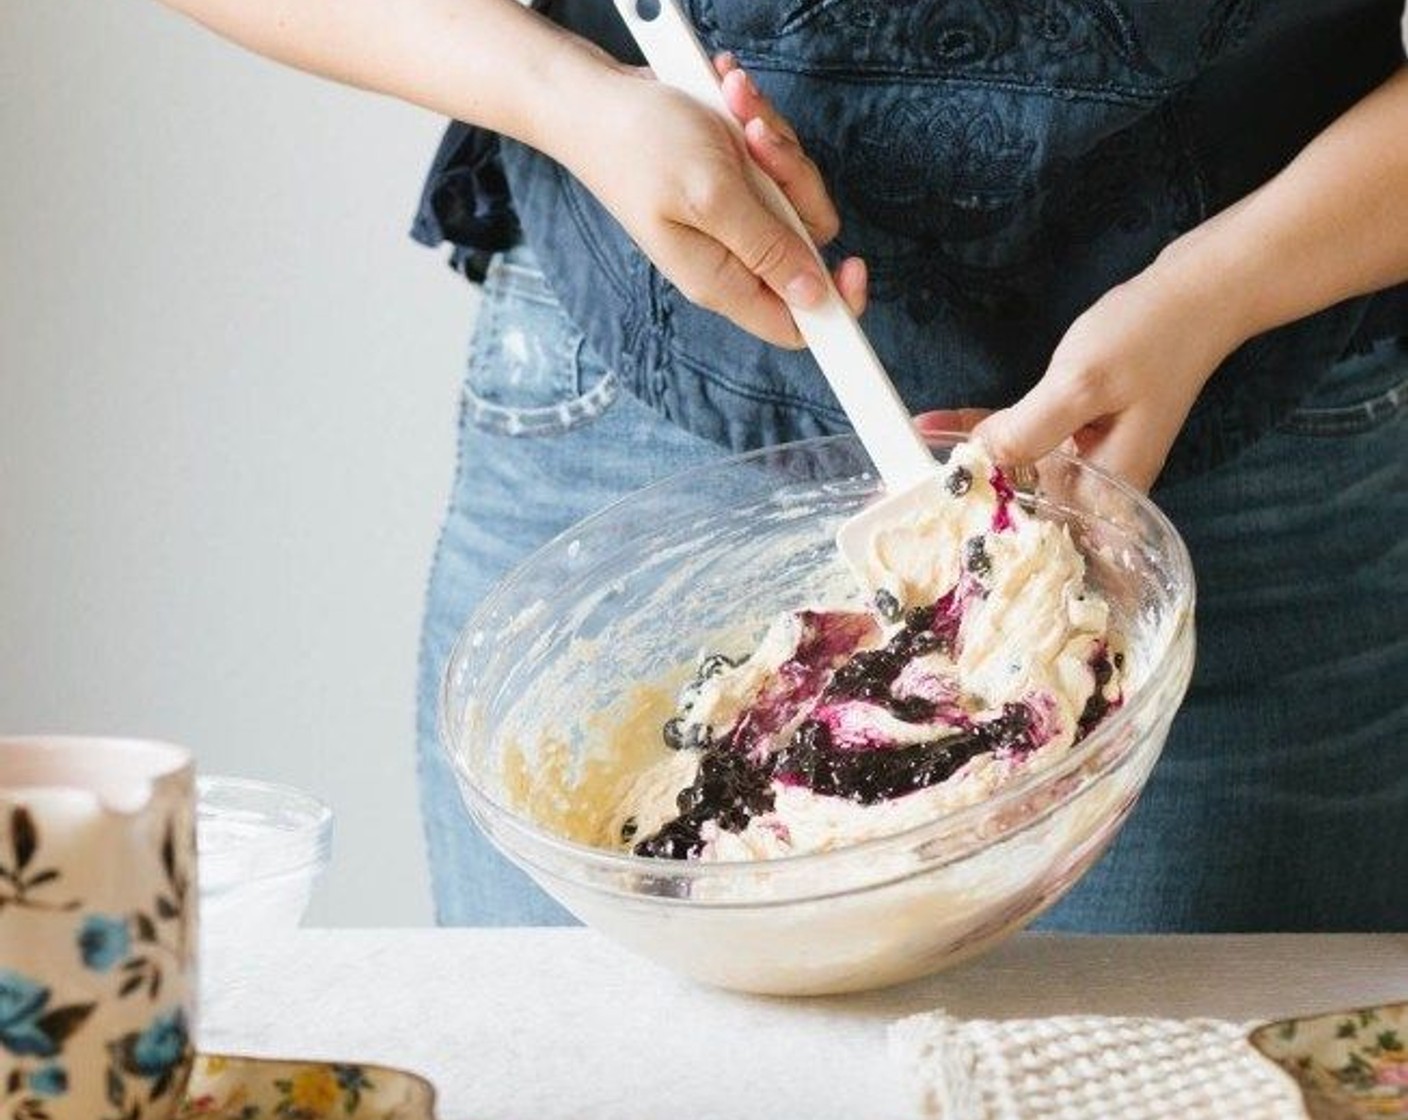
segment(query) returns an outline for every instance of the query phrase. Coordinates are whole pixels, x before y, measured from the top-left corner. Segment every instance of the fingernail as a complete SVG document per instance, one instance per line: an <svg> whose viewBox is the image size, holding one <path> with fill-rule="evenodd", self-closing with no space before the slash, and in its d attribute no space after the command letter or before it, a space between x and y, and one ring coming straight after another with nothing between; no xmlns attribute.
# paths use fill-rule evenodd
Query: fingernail
<svg viewBox="0 0 1408 1120"><path fill-rule="evenodd" d="M823 286L820 280L814 273L804 272L796 277L787 284L785 290L787 301L791 304L803 307L809 307L819 301L823 292Z"/></svg>
<svg viewBox="0 0 1408 1120"><path fill-rule="evenodd" d="M761 140L771 146L779 146L782 141L780 134L774 129L761 117L755 117L749 123L749 127L753 128Z"/></svg>
<svg viewBox="0 0 1408 1120"><path fill-rule="evenodd" d="M726 71L731 71L737 67L737 63L735 55L732 52L726 51L719 55L718 62Z"/></svg>

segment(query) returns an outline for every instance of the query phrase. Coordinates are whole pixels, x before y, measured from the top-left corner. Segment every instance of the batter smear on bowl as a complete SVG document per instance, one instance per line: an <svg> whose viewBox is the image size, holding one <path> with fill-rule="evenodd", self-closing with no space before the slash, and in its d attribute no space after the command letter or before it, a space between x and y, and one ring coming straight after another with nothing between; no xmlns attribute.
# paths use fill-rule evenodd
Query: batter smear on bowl
<svg viewBox="0 0 1408 1120"><path fill-rule="evenodd" d="M957 446L945 469L944 497L905 523L886 527L870 543L865 575L873 595L871 610L803 609L778 617L752 654L738 659L711 653L679 696L678 712L662 726L663 757L631 781L608 827L613 843L640 856L713 861L763 859L823 851L900 831L986 797L1015 777L1062 757L1121 703L1123 659L1105 601L1086 586L1084 561L1064 525L1032 515L977 445Z"/></svg>

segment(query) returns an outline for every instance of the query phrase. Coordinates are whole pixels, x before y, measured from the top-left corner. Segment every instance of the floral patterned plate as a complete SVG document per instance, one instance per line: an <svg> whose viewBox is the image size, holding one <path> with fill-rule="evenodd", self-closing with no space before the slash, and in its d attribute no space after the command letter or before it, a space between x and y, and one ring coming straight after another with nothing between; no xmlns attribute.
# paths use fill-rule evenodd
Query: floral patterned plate
<svg viewBox="0 0 1408 1120"><path fill-rule="evenodd" d="M198 1054L177 1120L351 1120L435 1120L433 1086L423 1078L409 1072L384 1066L275 1060L216 1054Z"/></svg>
<svg viewBox="0 0 1408 1120"><path fill-rule="evenodd" d="M1408 1118L1408 1002L1269 1023L1254 1030L1249 1037L1252 1046L1286 1070L1299 1084L1312 1120L1367 1120L1388 1117Z"/></svg>

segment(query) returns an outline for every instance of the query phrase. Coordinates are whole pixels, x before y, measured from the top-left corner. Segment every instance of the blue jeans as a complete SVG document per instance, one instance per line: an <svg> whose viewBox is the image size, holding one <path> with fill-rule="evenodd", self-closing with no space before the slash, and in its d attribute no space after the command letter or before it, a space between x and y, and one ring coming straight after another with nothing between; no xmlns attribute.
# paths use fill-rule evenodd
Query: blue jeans
<svg viewBox="0 0 1408 1120"><path fill-rule="evenodd" d="M1225 466L1156 494L1189 543L1198 576L1198 663L1190 691L1145 794L1109 852L1041 922L1047 928L1111 931L1408 929L1408 384L1408 349L1393 343L1337 366L1290 422ZM435 698L450 646L479 599L516 562L575 521L653 480L726 454L719 446L687 433L624 392L582 341L526 252L516 250L492 263L469 353L455 486L432 570L422 642L418 732L420 786L437 913L441 925L565 924L573 919L495 851L468 818L436 733Z"/></svg>

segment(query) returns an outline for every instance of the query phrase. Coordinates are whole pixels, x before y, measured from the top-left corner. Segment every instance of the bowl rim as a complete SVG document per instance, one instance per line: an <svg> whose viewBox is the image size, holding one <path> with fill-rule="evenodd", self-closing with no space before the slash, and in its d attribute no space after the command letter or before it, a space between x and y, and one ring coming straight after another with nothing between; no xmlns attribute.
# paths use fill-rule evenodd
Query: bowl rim
<svg viewBox="0 0 1408 1120"><path fill-rule="evenodd" d="M196 773L194 806L197 834L197 851L200 862L209 867L244 866L252 853L261 857L258 874L245 881L252 882L275 878L325 863L330 857L335 814L329 802L304 789L285 783L220 773ZM217 790L273 795L297 804L296 809L307 816L295 829L262 823L260 836L244 839L236 851L200 851L200 825L205 811L213 808L206 799L207 794Z"/></svg>
<svg viewBox="0 0 1408 1120"><path fill-rule="evenodd" d="M658 859L593 846L555 834L486 792L465 769L457 754L448 721L455 666L463 660L464 648L503 601L510 600L525 571L559 547L559 543L613 517L619 509L647 494L680 487L690 479L791 452L814 452L843 444L859 445L858 436L846 433L787 442L724 457L674 473L619 498L553 536L521 560L482 598L458 633L443 667L437 692L437 738L466 799L469 812L490 810L542 847L607 872L625 872L658 879L664 876L691 881L736 878L762 870L784 873L820 868L899 846L915 845L937 829L957 829L1008 807L1044 784L1082 767L1092 757L1113 746L1159 690L1152 687L1172 666L1183 645L1181 638L1192 629L1197 595L1195 574L1187 547L1173 522L1150 497L1116 475L1058 448L1039 458L1092 477L1134 503L1173 544L1168 559L1174 581L1186 588L1186 602L1172 624L1166 627L1164 644L1144 675L1148 683L1057 762L1025 774L991 796L901 830L831 849L760 860L699 861ZM969 432L926 431L921 434L932 449L950 449L970 440ZM1127 760L1131 753L1128 744L1114 752L1087 785ZM651 900L701 906L700 900L652 895ZM768 905L767 899L745 903L720 901L701 904L711 906ZM512 860L539 865L518 851L506 853ZM484 829L497 846L504 847L492 827ZM1020 828L993 838L999 841L1017 833ZM860 477L876 475L873 466Z"/></svg>

